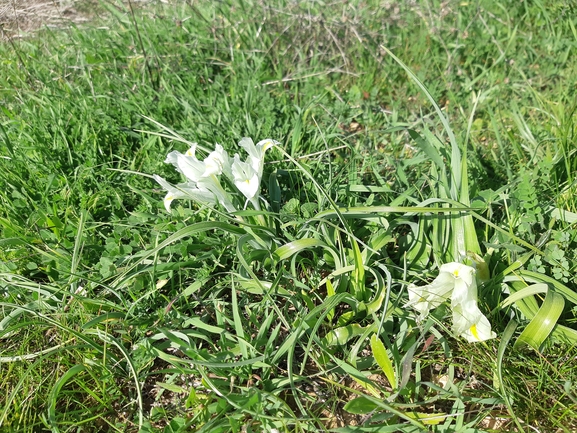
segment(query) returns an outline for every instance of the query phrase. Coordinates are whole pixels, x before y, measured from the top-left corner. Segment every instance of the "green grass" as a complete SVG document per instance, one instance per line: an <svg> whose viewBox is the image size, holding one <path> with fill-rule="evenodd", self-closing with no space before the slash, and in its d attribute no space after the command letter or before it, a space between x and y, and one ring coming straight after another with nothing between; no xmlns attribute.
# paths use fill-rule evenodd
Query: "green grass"
<svg viewBox="0 0 577 433"><path fill-rule="evenodd" d="M577 269L576 134L577 20L569 3L488 2L450 4L428 1L383 7L374 1L337 3L227 1L215 3L172 2L135 9L108 1L100 3L108 17L80 28L46 29L0 48L0 432L67 431L233 432L244 431L412 431L459 432L494 431L575 431L577 427L576 363ZM259 214L232 215L183 200L174 201L171 215L164 210L162 188L146 175L159 174L175 184L182 179L164 160L171 150L185 151L192 141L209 150L218 142L233 155L242 136L282 142L267 153L261 193L272 205ZM498 339L472 345L451 335L449 308L441 307L420 324L406 307L408 283L430 283L441 264L476 251L486 260L491 277L479 287L479 306L489 319ZM387 49L409 68L405 71Z"/></svg>

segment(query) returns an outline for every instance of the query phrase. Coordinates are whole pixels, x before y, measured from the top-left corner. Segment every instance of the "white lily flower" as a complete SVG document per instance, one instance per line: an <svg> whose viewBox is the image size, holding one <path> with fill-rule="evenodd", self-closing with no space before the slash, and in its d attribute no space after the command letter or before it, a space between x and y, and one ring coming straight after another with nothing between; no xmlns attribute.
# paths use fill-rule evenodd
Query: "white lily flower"
<svg viewBox="0 0 577 433"><path fill-rule="evenodd" d="M223 188L218 177L223 173L253 205L256 210L260 209L259 200L259 192L264 163L264 155L267 149L279 143L270 139L263 140L255 145L251 138L243 138L239 144L248 152L247 162L242 162L237 154L231 159L221 145L216 144L215 149L201 162L196 156L197 143L193 143L189 149L183 154L177 151L170 152L167 156L165 162L174 165L177 170L186 177L188 182L174 186L159 176L153 176L168 192L164 200L165 207L169 211L172 200L179 198L189 198L207 204L219 203L230 212L235 212L236 209L229 194Z"/></svg>
<svg viewBox="0 0 577 433"><path fill-rule="evenodd" d="M409 296L409 302L404 306L411 307L420 313L418 320L423 320L431 310L439 306L447 299L448 299L454 287L454 283L453 278L444 274L440 274L431 284L424 286L417 286L411 283L408 288Z"/></svg>
<svg viewBox="0 0 577 433"><path fill-rule="evenodd" d="M419 312L418 320L423 320L431 310L437 307L450 297L453 314L453 330L455 334L462 336L470 342L487 340L495 337L495 333L491 332L490 323L477 307L477 287L474 268L460 263L453 262L442 265L438 276L430 285L421 286L409 285L409 302L405 305L411 307Z"/></svg>
<svg viewBox="0 0 577 433"><path fill-rule="evenodd" d="M164 162L167 163L173 164L177 170L189 180L193 182L197 182L203 174L205 170L203 163L197 160L196 156L194 154L196 146L195 142L190 149L184 154L183 154L178 151L173 151L168 154Z"/></svg>
<svg viewBox="0 0 577 433"><path fill-rule="evenodd" d="M221 146L217 144L215 150L203 161L199 161L195 155L197 144L193 143L190 148L185 154L175 151L168 153L165 163L173 164L177 170L185 176L189 182L184 184L180 184L175 188L163 179L159 177L164 183L155 177L156 180L169 192L165 198L165 206L169 211L172 200L179 198L189 198L205 204L214 204L219 203L226 208L228 212L233 212L237 210L233 204L229 196L223 188L217 176L221 174L224 169L230 171L230 159L228 155Z"/></svg>
<svg viewBox="0 0 577 433"><path fill-rule="evenodd" d="M197 183L197 187L201 189L205 189L211 192L215 196L217 200L227 211L232 212L238 211L233 204L229 195L223 188L216 176L212 175L207 177L201 178Z"/></svg>
<svg viewBox="0 0 577 433"><path fill-rule="evenodd" d="M442 275L450 275L453 280L453 291L451 295L451 302L452 306L461 303L468 299L477 299L477 286L475 276L476 271L473 267L458 263L453 262L451 263L443 264L440 268L440 273L438 278Z"/></svg>

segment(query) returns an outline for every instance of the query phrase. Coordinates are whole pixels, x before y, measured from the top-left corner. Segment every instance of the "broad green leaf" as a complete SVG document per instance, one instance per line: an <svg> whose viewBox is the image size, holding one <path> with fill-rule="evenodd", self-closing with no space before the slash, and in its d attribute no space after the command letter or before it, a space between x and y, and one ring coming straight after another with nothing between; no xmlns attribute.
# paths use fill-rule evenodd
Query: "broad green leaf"
<svg viewBox="0 0 577 433"><path fill-rule="evenodd" d="M239 311L238 301L237 296L237 292L234 284L232 284L231 291L231 301L233 317L235 331L238 338L239 345L243 359L249 358L247 345L244 340L245 338L242 320Z"/></svg>
<svg viewBox="0 0 577 433"><path fill-rule="evenodd" d="M377 335L373 334L371 337L370 343L372 352L375 359L383 371L393 389L396 389L397 385L396 377L394 368L383 343Z"/></svg>
<svg viewBox="0 0 577 433"><path fill-rule="evenodd" d="M518 273L523 280L537 283L541 282L545 283L550 284L554 287L557 293L564 296L564 298L572 303L577 305L577 292L571 289L552 277L535 272L526 270L522 270L518 272Z"/></svg>
<svg viewBox="0 0 577 433"><path fill-rule="evenodd" d="M555 326L563 310L565 302L562 296L549 289L541 307L535 316L521 334L515 343L514 348L518 348L524 345L528 345L538 351L542 344L549 335Z"/></svg>
<svg viewBox="0 0 577 433"><path fill-rule="evenodd" d="M409 134L414 141L430 160L436 164L441 171L445 171L445 164L443 159L436 148L427 140L423 138L415 131L411 129L408 129Z"/></svg>
<svg viewBox="0 0 577 433"><path fill-rule="evenodd" d="M378 405L373 402L373 401L369 399L364 396L360 396L351 400L345 405L343 409L349 413L358 415L362 415L367 414L378 408Z"/></svg>
<svg viewBox="0 0 577 433"><path fill-rule="evenodd" d="M351 277L351 284L352 284L355 297L361 301L367 301L369 294L367 289L365 285L365 273L363 261L361 252L355 239L351 239L352 244L353 248L354 260L354 270Z"/></svg>
<svg viewBox="0 0 577 433"><path fill-rule="evenodd" d="M336 293L335 289L330 280L331 279L327 279L325 285L326 283L327 294L327 298L334 296ZM333 309L330 309L328 315L327 313L327 318L330 322L334 318L335 312L334 307Z"/></svg>
<svg viewBox="0 0 577 433"><path fill-rule="evenodd" d="M549 289L548 288L547 284L542 283L538 283L524 288L511 294L508 298L501 303L501 308L504 308L524 298L535 294L542 293L547 293Z"/></svg>
<svg viewBox="0 0 577 433"><path fill-rule="evenodd" d="M515 414L515 411L503 380L503 362L506 349L518 325L518 324L515 320L511 320L508 324L502 335L497 354L497 366L496 377L493 379L498 383L495 383L495 387L500 393L509 413L514 421L519 431L524 431Z"/></svg>
<svg viewBox="0 0 577 433"><path fill-rule="evenodd" d="M186 389L173 383L160 382L156 382L155 385L159 387L175 393L182 394L184 394L188 392Z"/></svg>
<svg viewBox="0 0 577 433"><path fill-rule="evenodd" d="M323 339L326 344L330 346L339 345L343 345L347 343L350 339L361 335L365 332L366 328L359 325L355 323L337 328L327 334Z"/></svg>
<svg viewBox="0 0 577 433"><path fill-rule="evenodd" d="M208 332L217 334L221 334L225 332L225 330L219 327L211 325L205 323L198 317L191 317L186 320L185 325L187 327L192 326L204 330Z"/></svg>
<svg viewBox="0 0 577 433"><path fill-rule="evenodd" d="M447 414L445 413L433 413L411 412L405 412L405 416L406 415L420 421L426 425L436 425L446 420Z"/></svg>
<svg viewBox="0 0 577 433"><path fill-rule="evenodd" d="M60 432L57 425L56 412L56 407L59 401L58 396L63 386L71 379L78 374L86 369L85 365L79 364L81 365L75 365L65 372L58 380L52 389L49 397L48 418L53 432Z"/></svg>

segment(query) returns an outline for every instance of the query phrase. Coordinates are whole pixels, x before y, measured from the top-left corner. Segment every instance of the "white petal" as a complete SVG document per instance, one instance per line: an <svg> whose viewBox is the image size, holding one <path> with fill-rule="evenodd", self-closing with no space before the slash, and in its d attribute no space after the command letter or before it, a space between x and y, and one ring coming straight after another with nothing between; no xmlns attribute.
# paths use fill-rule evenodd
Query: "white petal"
<svg viewBox="0 0 577 433"><path fill-rule="evenodd" d="M475 300L471 300L453 307L453 329L454 333L463 337L470 342L475 342L488 340L496 337L495 333L491 331L491 326L488 320L479 309Z"/></svg>
<svg viewBox="0 0 577 433"><path fill-rule="evenodd" d="M477 288L475 276L475 268L459 263L452 262L445 264L440 267L440 276L445 274L445 278L454 278L454 289L450 299L453 306L468 300L477 300Z"/></svg>
<svg viewBox="0 0 577 433"><path fill-rule="evenodd" d="M259 180L262 176L262 174L264 163L264 155L267 149L268 149L279 143L271 139L266 139L261 141L255 145L252 139L247 137L245 137L240 140L239 145L245 149L249 156L247 161L253 168L258 174Z"/></svg>
<svg viewBox="0 0 577 433"><path fill-rule="evenodd" d="M168 154L165 163L170 163L174 165L180 173L181 173L189 180L196 183L203 175L206 170L205 164L199 161L193 156L185 155L177 151L173 151Z"/></svg>
<svg viewBox="0 0 577 433"><path fill-rule="evenodd" d="M409 301L404 307L411 307L420 313L418 320L424 319L429 312L431 310L437 307L447 299L449 298L454 286L454 278L446 278L446 276L441 274L429 285L421 286L409 285L408 289L409 295Z"/></svg>
<svg viewBox="0 0 577 433"><path fill-rule="evenodd" d="M216 144L215 150L208 155L204 161L205 167L205 171L203 176L219 175L224 172L229 178L230 170L230 158L226 152L220 144Z"/></svg>
<svg viewBox="0 0 577 433"><path fill-rule="evenodd" d="M239 190L247 199L252 200L258 193L260 185L260 180L257 173L250 164L240 161L238 154L236 154L231 168L235 185Z"/></svg>
<svg viewBox="0 0 577 433"><path fill-rule="evenodd" d="M158 175L153 175L154 179L168 192L163 201L166 209L169 213L172 200L180 198L185 198L197 201L204 204L216 204L217 201L214 193L205 188L200 188L192 183L184 183L174 186Z"/></svg>
<svg viewBox="0 0 577 433"><path fill-rule="evenodd" d="M195 160L197 160L195 153L198 145L197 143L192 143L190 148L185 152L185 156L187 156L192 158Z"/></svg>
<svg viewBox="0 0 577 433"><path fill-rule="evenodd" d="M452 275L456 279L462 279L466 284L470 285L474 279L475 269L470 266L455 262L444 264L440 267L440 273L447 273Z"/></svg>
<svg viewBox="0 0 577 433"><path fill-rule="evenodd" d="M197 184L198 188L210 192L211 196L230 212L234 212L237 211L231 200L229 195L222 187L217 177L213 175L214 176L205 177L199 180Z"/></svg>
<svg viewBox="0 0 577 433"><path fill-rule="evenodd" d="M256 147L262 149L263 153L270 148L276 145L277 145L281 144L278 141L270 139L265 139L260 141L260 142L256 144Z"/></svg>

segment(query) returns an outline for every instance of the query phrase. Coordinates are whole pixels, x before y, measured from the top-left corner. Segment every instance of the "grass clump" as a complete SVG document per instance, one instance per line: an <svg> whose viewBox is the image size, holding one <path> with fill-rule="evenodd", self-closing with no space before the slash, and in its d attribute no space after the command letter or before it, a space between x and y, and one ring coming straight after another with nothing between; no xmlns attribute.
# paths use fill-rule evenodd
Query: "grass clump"
<svg viewBox="0 0 577 433"><path fill-rule="evenodd" d="M0 426L7 431L353 431L358 428L379 431L573 431L575 410L575 225L574 101L574 20L563 4L552 8L503 1L497 9L485 2L459 6L422 2L381 7L375 4L262 3L231 0L213 5L178 2L143 7L103 1L109 21L80 28L44 29L29 38L2 44L0 158L0 292L1 384ZM234 212L185 200L174 201L170 215L163 207L163 189L148 177L154 173L177 185L183 178L163 161L172 150L183 152L197 142L201 161L220 143L231 156L242 137L273 138L281 143L267 152L259 191L266 202L244 209L242 191L220 179L240 210ZM424 286L438 276L440 265L455 261L476 264L479 306L499 338L471 345L451 332L449 303L441 305L420 322L406 305L409 284Z"/></svg>

